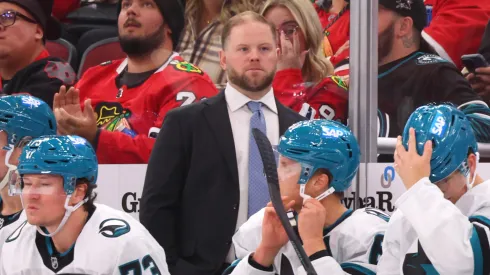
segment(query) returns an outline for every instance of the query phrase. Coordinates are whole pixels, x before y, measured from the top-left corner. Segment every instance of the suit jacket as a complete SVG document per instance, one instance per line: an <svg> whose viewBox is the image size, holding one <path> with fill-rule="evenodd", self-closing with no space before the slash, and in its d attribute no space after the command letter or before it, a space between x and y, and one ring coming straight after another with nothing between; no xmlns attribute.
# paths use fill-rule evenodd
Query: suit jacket
<svg viewBox="0 0 490 275"><path fill-rule="evenodd" d="M200 275L213 274L221 268L232 243L232 237L236 229L239 201L240 200L238 171L233 136L224 91L216 96L201 102L172 110L167 114L153 149L148 167L141 201L140 220L165 250L171 275ZM281 136L289 126L305 118L284 106L276 100Z"/></svg>

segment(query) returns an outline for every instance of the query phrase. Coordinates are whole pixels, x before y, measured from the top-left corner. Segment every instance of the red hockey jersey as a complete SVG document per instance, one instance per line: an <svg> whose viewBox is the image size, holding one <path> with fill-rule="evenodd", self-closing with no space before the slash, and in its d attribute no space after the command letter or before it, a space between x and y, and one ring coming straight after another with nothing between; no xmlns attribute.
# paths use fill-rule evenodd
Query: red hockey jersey
<svg viewBox="0 0 490 275"><path fill-rule="evenodd" d="M346 124L348 113L348 93L346 85L340 78L336 76L324 78L319 84L303 83L302 71L298 69L286 69L277 72L273 82L273 88L276 98L284 105L298 112L309 119L319 118L336 120Z"/></svg>
<svg viewBox="0 0 490 275"><path fill-rule="evenodd" d="M426 6L432 6L432 19L429 26L425 28L422 34L424 38L437 52L442 57L453 62L461 70L463 66L461 60L461 55L477 53L486 26L490 18L490 1L486 0L425 0Z"/></svg>
<svg viewBox="0 0 490 275"><path fill-rule="evenodd" d="M116 164L147 163L157 135L167 112L171 109L186 105L216 95L217 91L209 77L202 70L184 60L175 52L167 62L140 85L129 88L125 86L118 88L116 84L119 76L127 66L127 59L104 63L88 70L76 86L80 91L81 105L88 98L92 99L92 107L96 113L97 121L100 132L96 146L96 150L99 163L104 164Z"/></svg>

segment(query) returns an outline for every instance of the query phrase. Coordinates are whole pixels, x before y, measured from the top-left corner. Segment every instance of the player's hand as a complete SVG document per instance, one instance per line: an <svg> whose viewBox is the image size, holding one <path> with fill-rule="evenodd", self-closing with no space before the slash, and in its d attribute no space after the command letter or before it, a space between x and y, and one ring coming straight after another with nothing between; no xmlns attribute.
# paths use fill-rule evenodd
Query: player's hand
<svg viewBox="0 0 490 275"><path fill-rule="evenodd" d="M287 39L285 34L282 30L279 37L280 41L280 51L278 61L278 66L277 64L278 71L286 69L301 69L305 61L306 56L309 52L307 51L300 52L300 48L299 35L295 30L292 36L292 41Z"/></svg>
<svg viewBox="0 0 490 275"><path fill-rule="evenodd" d="M90 99L85 100L84 105L84 110L82 111L79 101L79 89L70 88L67 93L66 87L62 86L59 93L55 95L53 106L54 112L57 122L58 134L63 135L77 135L83 137L93 144L94 143L97 131L97 126L95 114L92 108Z"/></svg>
<svg viewBox="0 0 490 275"><path fill-rule="evenodd" d="M323 239L323 231L325 224L326 214L326 210L322 204L317 200L313 198L308 198L310 199L305 200L302 208L299 214L298 219L298 229L306 254L310 256L318 251L326 249Z"/></svg>
<svg viewBox="0 0 490 275"><path fill-rule="evenodd" d="M275 257L279 251L289 240L286 232L274 208L271 203L267 203L269 204L265 207L264 218L262 224L262 239L254 255L254 260L258 263L264 266L269 266L272 264ZM282 197L283 204L286 211L289 211L296 201L291 200L287 197Z"/></svg>
<svg viewBox="0 0 490 275"><path fill-rule="evenodd" d="M431 169L430 164L432 153L432 141L427 141L424 146L423 156L419 155L416 148L416 138L414 129L410 127L409 133L408 152L402 144L402 140L401 136L398 136L397 143L394 155L394 161L395 159L394 167L396 171L400 176L407 190L410 188L420 180L425 177L429 177Z"/></svg>
<svg viewBox="0 0 490 275"><path fill-rule="evenodd" d="M470 82L471 86L486 102L490 101L490 67L485 67L487 68L476 68L475 73L471 73L465 77Z"/></svg>

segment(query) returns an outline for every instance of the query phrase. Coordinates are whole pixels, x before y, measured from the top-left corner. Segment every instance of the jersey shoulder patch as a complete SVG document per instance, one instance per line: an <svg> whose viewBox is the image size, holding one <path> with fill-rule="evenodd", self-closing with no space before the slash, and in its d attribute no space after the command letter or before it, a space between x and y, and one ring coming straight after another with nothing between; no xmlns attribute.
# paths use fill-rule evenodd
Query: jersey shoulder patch
<svg viewBox="0 0 490 275"><path fill-rule="evenodd" d="M336 76L331 76L330 79L338 86L344 89L344 90L348 90L348 86L347 85L344 81L342 77Z"/></svg>
<svg viewBox="0 0 490 275"><path fill-rule="evenodd" d="M131 228L129 224L129 223L122 219L112 218L102 221L99 227L99 234L100 234L105 237L110 238L116 238L126 234L130 232Z"/></svg>
<svg viewBox="0 0 490 275"><path fill-rule="evenodd" d="M168 64L171 66L176 70L188 73L194 73L198 74L203 75L203 71L199 68L193 64L190 63L186 61L177 60L173 60Z"/></svg>
<svg viewBox="0 0 490 275"><path fill-rule="evenodd" d="M417 65L425 65L441 63L445 63L450 62L445 59L437 55L433 54L424 54L416 59L416 61L415 61Z"/></svg>
<svg viewBox="0 0 490 275"><path fill-rule="evenodd" d="M16 229L14 231L6 240L5 242L7 243L15 241L19 237L27 223L27 220L26 220Z"/></svg>

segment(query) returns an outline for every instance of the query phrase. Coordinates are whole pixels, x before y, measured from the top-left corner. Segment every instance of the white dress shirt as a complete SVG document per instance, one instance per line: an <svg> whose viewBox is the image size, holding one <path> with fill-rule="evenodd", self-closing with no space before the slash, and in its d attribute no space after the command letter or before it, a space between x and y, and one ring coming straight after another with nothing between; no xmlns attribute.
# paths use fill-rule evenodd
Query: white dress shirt
<svg viewBox="0 0 490 275"><path fill-rule="evenodd" d="M236 155L237 161L238 174L240 191L240 199L236 229L238 229L241 225L247 221L248 211L248 193L249 177L248 173L250 128L250 120L253 114L248 107L247 103L252 100L234 88L228 83L225 89L225 97L232 130ZM277 146L279 139L279 121L276 103L272 88L271 90L258 101L263 104L262 111L265 117L267 136L273 146ZM230 263L235 260L235 252L232 245L225 262Z"/></svg>

